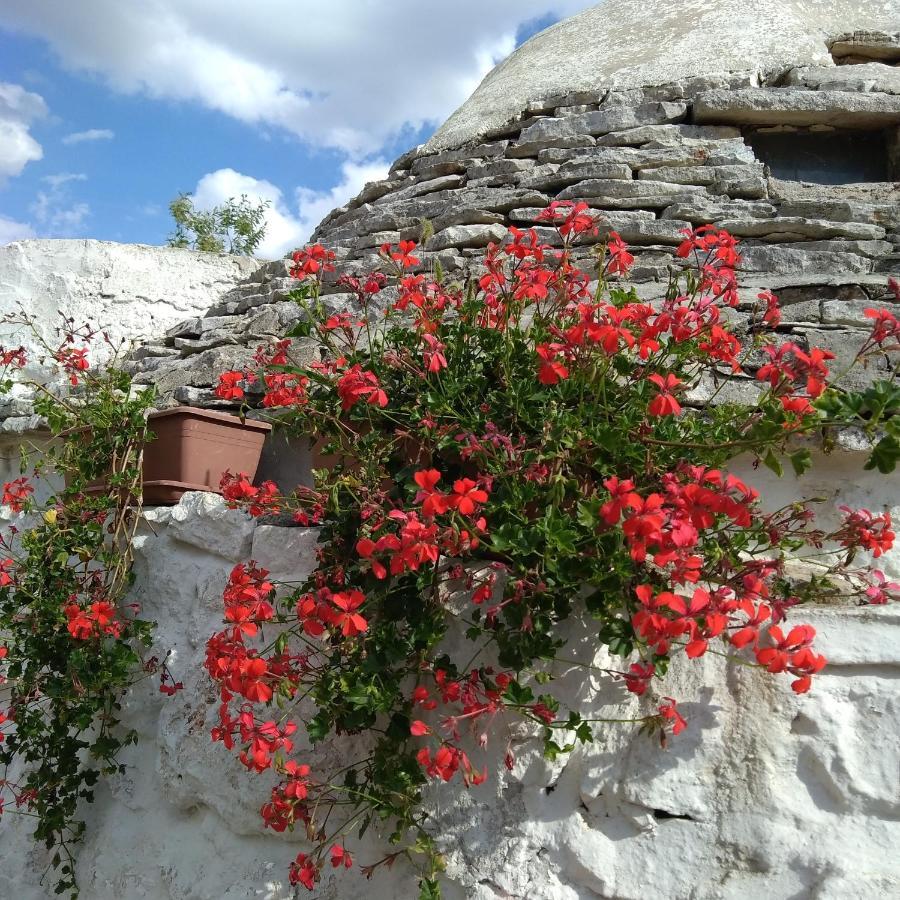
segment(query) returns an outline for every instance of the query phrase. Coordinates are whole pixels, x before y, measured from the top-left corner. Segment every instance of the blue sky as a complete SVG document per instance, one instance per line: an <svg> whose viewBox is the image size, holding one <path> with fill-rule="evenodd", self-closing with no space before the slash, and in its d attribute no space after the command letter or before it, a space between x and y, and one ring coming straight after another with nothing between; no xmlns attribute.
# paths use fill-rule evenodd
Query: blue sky
<svg viewBox="0 0 900 900"><path fill-rule="evenodd" d="M301 241L328 210L356 193L365 182L381 176L395 156L424 139L466 97L489 68L535 32L592 3L575 0L499 0L490 6L465 0L424 17L422 1L332 0L328 14L306 0L218 0L214 7L208 0L84 0L63 6L52 0L5 0L0 7L0 243L24 237L85 237L128 242L163 243L171 227L166 203L180 191L193 191L203 206L243 193L272 200L267 241L261 255L274 255Z"/></svg>

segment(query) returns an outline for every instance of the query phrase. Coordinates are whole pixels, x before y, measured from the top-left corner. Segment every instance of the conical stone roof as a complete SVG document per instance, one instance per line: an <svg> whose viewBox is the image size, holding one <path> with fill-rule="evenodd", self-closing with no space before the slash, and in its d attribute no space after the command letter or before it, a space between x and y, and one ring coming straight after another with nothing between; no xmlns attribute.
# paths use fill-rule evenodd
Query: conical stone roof
<svg viewBox="0 0 900 900"><path fill-rule="evenodd" d="M897 33L900 29L900 2L896 0L690 0L607 0L539 33L491 71L468 100L448 120L426 145L429 152L453 148L478 139L509 122L531 103L575 92L592 92L659 85L684 79L747 72L768 72L792 66L832 66L834 46L857 32ZM838 46L837 53L851 54L852 47Z"/></svg>

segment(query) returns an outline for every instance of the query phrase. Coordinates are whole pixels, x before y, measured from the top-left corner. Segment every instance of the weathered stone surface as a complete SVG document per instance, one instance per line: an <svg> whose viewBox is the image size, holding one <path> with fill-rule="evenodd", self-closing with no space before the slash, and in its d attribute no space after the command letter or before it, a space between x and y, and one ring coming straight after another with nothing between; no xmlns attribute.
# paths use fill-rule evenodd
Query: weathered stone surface
<svg viewBox="0 0 900 900"><path fill-rule="evenodd" d="M575 149L595 146L595 139L589 135L584 135L574 135L567 137L541 139L519 142L510 147L506 155L510 158L521 158L536 157L541 151L551 148Z"/></svg>
<svg viewBox="0 0 900 900"><path fill-rule="evenodd" d="M894 245L887 241L879 240L837 238L836 239L789 241L778 243L781 248L815 251L824 251L853 254L867 257L877 260L882 260L890 256L894 250Z"/></svg>
<svg viewBox="0 0 900 900"><path fill-rule="evenodd" d="M562 164L548 163L538 166L521 176L518 181L520 187L552 192L569 185L587 179L620 179L630 181L632 176L630 167L624 163L606 162L595 160L583 161L579 159L570 161Z"/></svg>
<svg viewBox="0 0 900 900"><path fill-rule="evenodd" d="M879 226L857 222L836 222L785 215L774 218L731 218L717 219L717 225L739 237L764 237L769 238L787 236L792 239L797 236L813 239L825 239L839 237L866 240L878 240L885 237L885 229Z"/></svg>
<svg viewBox="0 0 900 900"><path fill-rule="evenodd" d="M870 63L861 65L829 67L803 67L792 69L787 76L785 84L819 90L847 90L864 92L875 91L893 94L900 94L900 69L880 63Z"/></svg>
<svg viewBox="0 0 900 900"><path fill-rule="evenodd" d="M842 34L832 41L830 45L830 52L835 59L840 62L846 58L856 58L878 60L888 63L897 63L900 59L900 33L896 30L891 31L871 30L856 30L847 34Z"/></svg>
<svg viewBox="0 0 900 900"><path fill-rule="evenodd" d="M502 213L470 208L464 208L457 210L452 210L432 220L433 231L437 232L454 225L479 225L502 224L506 221Z"/></svg>
<svg viewBox="0 0 900 900"><path fill-rule="evenodd" d="M780 203L780 214L786 217L799 217L844 222L857 222L895 228L900 225L900 194L897 204L889 203L881 204L858 202L850 200L829 199L824 192L822 199L804 199L790 200Z"/></svg>
<svg viewBox="0 0 900 900"><path fill-rule="evenodd" d="M679 184L654 181L638 180L628 182L611 180L588 180L573 185L565 189L558 194L559 199L584 200L594 207L608 202L612 207L635 208L661 208L669 205L681 196L707 192L703 186Z"/></svg>
<svg viewBox="0 0 900 900"><path fill-rule="evenodd" d="M433 169L442 165L454 163L467 163L473 160L494 158L502 156L508 145L508 141L497 141L495 142L469 145L431 155L420 155L411 164L411 173L417 176L424 171Z"/></svg>
<svg viewBox="0 0 900 900"><path fill-rule="evenodd" d="M697 123L735 123L749 125L794 125L799 126L822 125L844 128L877 128L900 124L900 97L881 93L858 94L841 91L809 91L790 88L772 89L761 88L732 91L723 90L701 93L694 100L694 118Z"/></svg>
<svg viewBox="0 0 900 900"><path fill-rule="evenodd" d="M641 170L638 177L642 180L707 186L713 192L727 194L736 198L759 199L767 196L767 182L763 175L763 168L760 164L751 165L663 166Z"/></svg>
<svg viewBox="0 0 900 900"><path fill-rule="evenodd" d="M533 100L565 94L571 90L596 91L611 87L626 89L680 82L687 87L692 79L714 79L721 73L748 79L758 73L782 72L794 66L831 64L827 42L853 30L895 32L898 15L893 0L833 0L827 3L809 3L802 0L761 0L737 6L730 0L711 0L662 9L658 3L643 4L634 0L608 0L552 27L532 38L487 76L467 102L454 113L428 143L433 151L457 146L511 120ZM730 88L737 86L733 80L718 82Z"/></svg>
<svg viewBox="0 0 900 900"><path fill-rule="evenodd" d="M730 126L667 124L665 125L648 125L610 133L596 138L597 145L608 146L638 146L652 142L667 146L680 146L686 144L725 140L741 140L740 129Z"/></svg>
<svg viewBox="0 0 900 900"><path fill-rule="evenodd" d="M636 224L656 221L652 211L638 210L633 211L605 211L600 214L605 222L612 223L612 227L616 229L629 227ZM518 224L532 224L543 210L537 206L511 210L508 214L509 221Z"/></svg>
<svg viewBox="0 0 900 900"><path fill-rule="evenodd" d="M656 103L644 103L637 106L621 103L605 105L595 112L561 118L546 118L523 130L519 137L520 142L527 143L573 137L584 134L599 135L645 125L659 125L679 122L686 116L687 106L682 102L660 102Z"/></svg>
<svg viewBox="0 0 900 900"><path fill-rule="evenodd" d="M688 220L694 224L718 223L726 219L741 221L748 218L768 218L776 215L776 207L770 203L759 201L733 200L705 195L696 195L676 203L663 210L660 214L662 218L675 218Z"/></svg>
<svg viewBox="0 0 900 900"><path fill-rule="evenodd" d="M356 206L366 203L372 202L385 194L389 193L401 186L403 182L400 178L395 180L386 180L367 183L359 194L354 199L352 206Z"/></svg>
<svg viewBox="0 0 900 900"><path fill-rule="evenodd" d="M539 153L537 160L539 164L561 164L570 162L574 164L624 164L633 170L663 165L675 166L680 165L695 165L704 161L704 156L691 150L685 150L678 148L645 151L629 147L597 147L581 149L570 149L550 148Z"/></svg>
<svg viewBox="0 0 900 900"><path fill-rule="evenodd" d="M486 247L489 243L502 241L506 237L507 229L502 225L496 224L492 225L461 225L448 227L434 234L426 244L426 248L431 251L438 251L452 248L469 248Z"/></svg>
<svg viewBox="0 0 900 900"><path fill-rule="evenodd" d="M25 240L0 247L0 313L12 312L20 302L39 321L43 338L52 344L57 343L55 331L61 312L74 318L78 324L90 321L107 329L113 341L158 337L187 317L200 315L261 264L250 258L177 249L75 239L71 240ZM29 355L36 358L43 352L32 335L25 333L10 334L10 328L0 325L0 343L24 344ZM91 357L95 363L104 359L104 348L98 345Z"/></svg>
<svg viewBox="0 0 900 900"><path fill-rule="evenodd" d="M487 161L476 161L469 164L466 171L469 183L477 179L499 176L517 175L534 167L535 163L530 159L498 159Z"/></svg>
<svg viewBox="0 0 900 900"><path fill-rule="evenodd" d="M396 230L378 231L364 234L354 240L353 244L356 249L369 249L379 247L385 243L396 243L400 237L400 232Z"/></svg>
<svg viewBox="0 0 900 900"><path fill-rule="evenodd" d="M897 217L900 213L900 182L873 182L825 185L803 182L795 182L769 177L769 191L770 197L792 203L800 201L826 202L830 204L844 202L858 204L887 205L894 213L893 220L898 221Z"/></svg>
<svg viewBox="0 0 900 900"><path fill-rule="evenodd" d="M462 175L455 174L427 179L413 184L400 190L384 196L375 201L376 206L388 203L394 203L413 198L458 187L463 183L464 179Z"/></svg>
<svg viewBox="0 0 900 900"><path fill-rule="evenodd" d="M169 520L169 532L175 541L224 557L228 560L240 561L249 555L252 543L255 523L242 511L228 509L221 497L214 493L202 492L188 492L172 510Z"/></svg>
<svg viewBox="0 0 900 900"><path fill-rule="evenodd" d="M744 245L741 249L742 260L741 270L751 272L762 272L776 274L793 274L868 273L872 271L872 262L867 258L841 252L827 252L790 249L774 246L752 246Z"/></svg>

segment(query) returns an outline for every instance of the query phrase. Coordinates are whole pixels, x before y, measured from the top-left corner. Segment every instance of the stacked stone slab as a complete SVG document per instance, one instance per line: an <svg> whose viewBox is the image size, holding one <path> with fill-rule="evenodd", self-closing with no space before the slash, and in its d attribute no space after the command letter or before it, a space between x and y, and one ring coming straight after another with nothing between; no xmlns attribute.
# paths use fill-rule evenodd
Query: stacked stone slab
<svg viewBox="0 0 900 900"><path fill-rule="evenodd" d="M748 307L763 288L778 292L785 309L782 330L802 343L827 347L843 362L851 359L864 335L866 307L894 300L886 280L900 273L900 183L890 182L828 185L778 180L755 154L748 140L751 133L798 135L846 131L862 139L874 130L885 133L900 171L900 38L896 33L844 33L836 46L859 65L795 66L714 77L694 77L647 87L574 92L533 100L507 123L487 130L461 146L445 149L442 135L398 158L385 180L368 184L353 201L327 215L313 237L337 252L341 271L357 273L379 266L379 246L407 239L420 240L423 269L437 261L446 273L463 279L474 268L488 243L504 241L510 227L534 227L542 240L558 246L557 232L534 219L553 200L585 200L600 219L600 241L614 230L634 248L636 263L631 276L640 297L653 302L663 296L670 271L686 264L674 255L686 228L710 222L742 239L742 282ZM134 367L138 380L156 384L166 401L220 406L211 390L217 372L248 363L256 346L283 335L301 312L286 296L294 285L285 260L266 264L203 316L175 326L161 341L140 349ZM339 309L353 300L332 281L324 288L330 304ZM854 377L865 382L884 374L876 364ZM577 254L588 267L592 253L589 242Z"/></svg>

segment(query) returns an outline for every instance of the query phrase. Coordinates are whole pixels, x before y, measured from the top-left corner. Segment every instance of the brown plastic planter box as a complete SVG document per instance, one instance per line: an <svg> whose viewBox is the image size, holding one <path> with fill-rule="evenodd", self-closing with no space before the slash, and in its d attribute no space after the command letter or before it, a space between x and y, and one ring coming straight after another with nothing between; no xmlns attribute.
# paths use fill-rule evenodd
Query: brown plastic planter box
<svg viewBox="0 0 900 900"><path fill-rule="evenodd" d="M148 505L167 505L177 503L183 494L189 491L202 491L220 493L220 482L225 471L243 472L252 480L256 473L264 441L272 428L271 424L248 420L242 422L237 416L191 407L179 407L149 414L148 427L155 437L144 446L142 481L142 501ZM103 485L88 486L88 492L103 490Z"/></svg>
<svg viewBox="0 0 900 900"><path fill-rule="evenodd" d="M252 480L256 472L265 438L272 428L271 424L248 420L242 422L237 416L191 407L180 407L151 414L148 428L156 436L144 448L143 477L143 501L147 504L175 504L186 491L208 491L218 493L221 479L226 470L245 473Z"/></svg>

